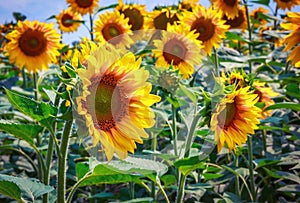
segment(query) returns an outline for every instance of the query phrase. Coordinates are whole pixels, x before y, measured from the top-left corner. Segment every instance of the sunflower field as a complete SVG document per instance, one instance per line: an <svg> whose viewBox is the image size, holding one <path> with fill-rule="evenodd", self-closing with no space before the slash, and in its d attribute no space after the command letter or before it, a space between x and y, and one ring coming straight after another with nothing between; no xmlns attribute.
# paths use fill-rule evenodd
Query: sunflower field
<svg viewBox="0 0 300 203"><path fill-rule="evenodd" d="M151 9L136 1L117 1L102 7L102 0L66 0L67 7L45 20L28 20L26 16L18 12L13 13L13 18L7 17L6 23L0 25L0 202L41 202L45 203L122 202L130 203L145 202L189 202L221 203L256 202L300 202L300 0L210 0L208 7L197 0L170 1L170 5L158 5ZM64 43L64 36L69 33L76 33L80 27L86 28L88 35L72 39L72 43Z"/></svg>

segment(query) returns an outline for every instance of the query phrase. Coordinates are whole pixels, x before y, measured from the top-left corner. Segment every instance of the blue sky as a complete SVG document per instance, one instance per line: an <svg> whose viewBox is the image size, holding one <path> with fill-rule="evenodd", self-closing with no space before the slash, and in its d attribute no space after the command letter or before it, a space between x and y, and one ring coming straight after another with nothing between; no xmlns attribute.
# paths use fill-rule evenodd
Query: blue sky
<svg viewBox="0 0 300 203"><path fill-rule="evenodd" d="M12 12L20 12L24 14L30 20L35 20L44 21L50 16L59 14L60 10L68 8L65 0L0 0L0 23L9 22L13 19ZM129 1L123 0L125 2L130 2L142 4L146 4L148 10L151 10L154 6L159 5L165 5L176 4L179 0L127 0ZM89 36L88 32L84 26L81 26L76 33L68 34L63 34L63 42L70 44L72 41L79 40L83 36ZM102 7L119 2L117 0L99 0L99 6ZM208 0L200 0L201 4L206 6L210 5ZM293 11L300 12L300 7L298 6L293 9ZM55 22L55 19L53 19L48 22ZM83 19L86 20L88 16L84 16Z"/></svg>

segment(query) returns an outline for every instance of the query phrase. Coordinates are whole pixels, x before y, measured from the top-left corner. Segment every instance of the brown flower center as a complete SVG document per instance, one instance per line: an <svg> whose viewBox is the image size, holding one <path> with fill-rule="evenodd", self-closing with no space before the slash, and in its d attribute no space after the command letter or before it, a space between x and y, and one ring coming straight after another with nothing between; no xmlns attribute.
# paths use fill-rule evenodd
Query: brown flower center
<svg viewBox="0 0 300 203"><path fill-rule="evenodd" d="M279 0L282 2L287 3L293 1L291 0Z"/></svg>
<svg viewBox="0 0 300 203"><path fill-rule="evenodd" d="M179 64L184 60L187 52L187 49L184 43L181 41L175 38L174 38L170 40L164 45L163 54L164 59L168 62L168 64L178 65Z"/></svg>
<svg viewBox="0 0 300 203"><path fill-rule="evenodd" d="M226 23L224 24L229 25L230 25L230 28L237 28L242 25L245 21L244 15L242 10L239 10L238 15L238 16L232 19L228 19L226 15L223 16L223 19L226 20Z"/></svg>
<svg viewBox="0 0 300 203"><path fill-rule="evenodd" d="M19 47L24 54L30 56L38 56L45 52L47 45L47 40L44 35L44 33L38 30L34 30L30 28L31 29L26 30L21 36L18 41Z"/></svg>
<svg viewBox="0 0 300 203"><path fill-rule="evenodd" d="M167 12L163 12L161 13L156 17L155 17L153 22L156 29L165 30L167 29L167 24L170 23L171 25L175 24L173 23L180 20L178 19L177 15L173 15L172 17L167 17Z"/></svg>
<svg viewBox="0 0 300 203"><path fill-rule="evenodd" d="M92 6L93 2L93 0L77 0L75 1L78 6L78 7L83 8L90 8L88 7Z"/></svg>
<svg viewBox="0 0 300 203"><path fill-rule="evenodd" d="M207 41L212 38L215 32L215 25L208 19L206 19L203 17L199 18L197 18L193 23L191 27L191 30L196 30L196 33L199 33L199 35L197 39L202 41L203 42Z"/></svg>
<svg viewBox="0 0 300 203"><path fill-rule="evenodd" d="M102 32L104 39L112 44L116 45L117 44L121 41L121 37L116 37L118 36L124 33L123 32L123 31L119 24L113 23L107 23L102 30Z"/></svg>
<svg viewBox="0 0 300 203"><path fill-rule="evenodd" d="M73 22L72 23L73 17L69 14L64 14L61 20L62 25L66 27L68 27L72 26Z"/></svg>
<svg viewBox="0 0 300 203"><path fill-rule="evenodd" d="M229 6L232 7L234 7L237 1L238 0L224 0L224 3Z"/></svg>
<svg viewBox="0 0 300 203"><path fill-rule="evenodd" d="M113 75L109 74L100 78L100 82L97 78L92 79L91 90L95 91L94 103L91 108L94 108L95 116L94 120L94 124L104 131L108 131L116 125L116 123L121 121L123 117L127 114L127 109L129 100L122 87L117 86L118 81Z"/></svg>
<svg viewBox="0 0 300 203"><path fill-rule="evenodd" d="M236 103L234 102L232 103L227 103L225 108L221 111L218 117L218 123L221 128L225 128L231 125L236 115L237 108L236 107Z"/></svg>
<svg viewBox="0 0 300 203"><path fill-rule="evenodd" d="M128 16L129 20L129 25L133 26L131 28L132 32L133 31L141 29L143 25L144 21L144 19L141 13L138 9L134 8L131 9L129 8L128 8L123 11L119 11L124 14L127 19Z"/></svg>

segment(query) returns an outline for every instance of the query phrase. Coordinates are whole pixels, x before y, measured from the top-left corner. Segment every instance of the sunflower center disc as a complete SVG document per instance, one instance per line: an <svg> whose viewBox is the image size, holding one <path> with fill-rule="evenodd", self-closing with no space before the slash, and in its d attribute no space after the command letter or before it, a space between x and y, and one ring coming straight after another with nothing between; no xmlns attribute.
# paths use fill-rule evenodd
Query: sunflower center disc
<svg viewBox="0 0 300 203"><path fill-rule="evenodd" d="M173 60L173 63L175 65L177 65L184 60L187 50L187 49L183 43L183 42L177 39L172 39L166 43L164 47L163 54L164 57L166 61L170 64L171 64Z"/></svg>
<svg viewBox="0 0 300 203"><path fill-rule="evenodd" d="M224 3L229 6L232 7L234 7L236 3L236 0L224 0Z"/></svg>
<svg viewBox="0 0 300 203"><path fill-rule="evenodd" d="M86 8L90 7L93 3L93 0L76 0L77 5L81 8Z"/></svg>
<svg viewBox="0 0 300 203"><path fill-rule="evenodd" d="M231 103L227 103L225 108L220 114L219 119L218 117L219 124L222 128L225 127L229 126L232 122L232 121L234 118L236 114L236 109L235 102Z"/></svg>
<svg viewBox="0 0 300 203"><path fill-rule="evenodd" d="M122 28L120 28L120 26L114 23L110 23L110 24L105 25L103 29L102 28L102 33L105 40L112 44L116 45L117 44L121 41L121 36L118 36L122 34Z"/></svg>
<svg viewBox="0 0 300 203"><path fill-rule="evenodd" d="M279 1L287 3L293 1L291 0L281 0Z"/></svg>
<svg viewBox="0 0 300 203"><path fill-rule="evenodd" d="M207 40L211 39L214 34L214 31L215 27L213 23L209 20L206 19L202 17L200 18L199 18L192 24L191 29L192 30L196 30L196 32L200 34L197 39L202 41L203 42L207 41Z"/></svg>
<svg viewBox="0 0 300 203"><path fill-rule="evenodd" d="M132 31L138 30L142 28L144 21L143 17L138 9L135 8L131 9L127 9L120 13L124 13L125 17L128 17L129 19L129 23L132 27L131 28Z"/></svg>
<svg viewBox="0 0 300 203"><path fill-rule="evenodd" d="M179 20L177 16L178 15L174 15L170 18L167 17L167 13L165 12L164 12L160 14L156 17L155 17L153 22L156 29L165 30L167 29L167 24L170 23L171 25L175 24L173 23Z"/></svg>
<svg viewBox="0 0 300 203"><path fill-rule="evenodd" d="M23 33L19 39L19 46L23 53L29 56L37 56L43 54L47 46L47 40L42 32L35 30L29 29Z"/></svg>
<svg viewBox="0 0 300 203"><path fill-rule="evenodd" d="M224 24L230 25L231 28L237 28L245 22L245 19L243 14L242 11L239 11L238 16L233 19L228 20L226 16L225 17L226 23Z"/></svg>
<svg viewBox="0 0 300 203"><path fill-rule="evenodd" d="M68 27L72 26L73 23L71 21L73 20L72 16L68 14L64 14L61 20L61 21L63 25L63 26Z"/></svg>
<svg viewBox="0 0 300 203"><path fill-rule="evenodd" d="M114 127L116 122L120 122L121 120L126 114L128 99L125 94L121 87L116 86L117 80L111 75L104 75L101 79L98 85L97 89L95 93L95 113L98 125L99 125L101 130L109 130Z"/></svg>

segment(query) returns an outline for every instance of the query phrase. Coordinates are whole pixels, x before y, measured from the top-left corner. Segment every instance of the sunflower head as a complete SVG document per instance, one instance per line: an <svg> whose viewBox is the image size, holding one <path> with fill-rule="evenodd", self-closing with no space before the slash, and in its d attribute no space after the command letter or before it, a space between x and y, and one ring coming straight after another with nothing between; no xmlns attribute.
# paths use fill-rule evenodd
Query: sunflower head
<svg viewBox="0 0 300 203"><path fill-rule="evenodd" d="M152 87L151 83L146 81L149 76L149 72L140 67L141 63L141 59L137 60L133 54L129 53L121 57L118 52L110 44L109 48L104 45L98 48L89 55L87 62L86 69L78 69L78 73L81 79L83 91L81 95L76 98L77 108L78 113L83 116L89 133L92 137L94 145L101 144L108 160L112 159L114 153L116 152L119 157L123 159L127 157L128 152L134 153L136 147L136 143L143 143L142 137L147 139L148 135L143 128L151 128L155 123L154 118L154 114L149 107L156 102L160 101L160 97L150 94Z"/></svg>
<svg viewBox="0 0 300 203"><path fill-rule="evenodd" d="M269 10L266 9L262 7L260 7L255 9L251 12L250 16L252 17L253 22L252 22L254 27L257 27L262 26L266 24L267 24L268 21L265 18L261 17L261 14L268 14Z"/></svg>
<svg viewBox="0 0 300 203"><path fill-rule="evenodd" d="M156 48L153 51L157 58L156 67L162 67L167 68L171 66L176 70L178 70L182 74L184 78L188 78L193 74L194 70L194 66L199 65L201 62L202 57L201 52L202 46L200 41L197 40L198 34L196 34L187 27L182 24L179 25L175 24L172 26L168 25L167 31L162 32L162 40L154 40L154 44Z"/></svg>
<svg viewBox="0 0 300 203"><path fill-rule="evenodd" d="M94 8L98 6L98 1L100 0L67 0L67 2L72 9L72 10L81 14L82 15L84 15L88 13L92 14L94 9Z"/></svg>
<svg viewBox="0 0 300 203"><path fill-rule="evenodd" d="M176 71L173 70L175 69L164 69L160 74L158 80L158 84L164 89L171 93L175 93L179 86L180 78L180 77Z"/></svg>
<svg viewBox="0 0 300 203"><path fill-rule="evenodd" d="M225 24L230 26L230 29L239 29L246 30L247 28L247 19L245 9L244 7L243 7L238 10L238 15L233 18L229 19L228 16L224 15L223 16L223 20L227 21L226 22Z"/></svg>
<svg viewBox="0 0 300 203"><path fill-rule="evenodd" d="M239 89L248 85L246 84L245 80L245 77L243 72L241 73L237 71L233 71L233 72L228 73L226 77L226 75L223 71L221 77L221 79L222 83L226 86L228 85L232 85L236 88L234 89Z"/></svg>
<svg viewBox="0 0 300 203"><path fill-rule="evenodd" d="M192 11L193 7L197 6L199 2L199 0L181 0L183 1L179 2L178 7L179 10L185 10Z"/></svg>
<svg viewBox="0 0 300 203"><path fill-rule="evenodd" d="M119 1L119 5L115 8L122 14L124 14L125 18L128 18L129 20L129 25L131 25L131 30L134 31L144 29L145 21L144 17L146 14L146 12L145 5L133 4L123 4L123 2L121 1Z"/></svg>
<svg viewBox="0 0 300 203"><path fill-rule="evenodd" d="M236 150L236 145L240 146L245 143L246 143L248 134L254 134L254 130L258 128L257 124L261 123L260 122L261 114L261 109L255 106L258 100L258 96L250 91L249 92L250 86L246 86L248 87L241 88L225 95L218 104L216 108L212 114L210 125L211 125L211 129L215 134L214 138L218 145L218 152L226 145L230 151Z"/></svg>
<svg viewBox="0 0 300 203"><path fill-rule="evenodd" d="M54 28L54 24L49 24L36 21L29 21L27 20L23 22L19 21L15 29L5 37L10 41L5 45L4 49L9 57L10 62L15 64L20 67L25 67L29 71L37 72L42 69L48 69L48 64L51 62L56 62L59 55L59 51L57 51L61 48L60 39L60 34L58 34Z"/></svg>
<svg viewBox="0 0 300 203"><path fill-rule="evenodd" d="M264 119L270 116L271 116L272 110L264 111L264 109L271 105L275 104L275 103L271 98L279 95L277 94L279 93L274 92L272 88L265 85L265 83L257 81L254 81L253 86L255 89L254 93L257 94L259 99L258 102L260 102L264 103L264 105L262 113L262 119Z"/></svg>
<svg viewBox="0 0 300 203"><path fill-rule="evenodd" d="M85 65L87 62L87 60L91 52L93 52L99 46L94 42L92 41L87 38L83 37L79 44L75 46L71 62L72 66L77 68L78 67L81 65Z"/></svg>
<svg viewBox="0 0 300 203"><path fill-rule="evenodd" d="M239 15L238 12L240 5L240 0L211 0L215 9L222 12L223 14L227 16L228 19L232 19L238 16Z"/></svg>
<svg viewBox="0 0 300 203"><path fill-rule="evenodd" d="M300 0L274 0L277 4L277 6L279 9L286 10L286 9L290 10L295 6L300 5Z"/></svg>
<svg viewBox="0 0 300 203"><path fill-rule="evenodd" d="M174 23L179 21L179 15L176 10L173 10L168 8L164 8L161 10L155 10L149 13L146 19L146 23L147 29L165 30L167 29L167 25L169 24L173 25Z"/></svg>
<svg viewBox="0 0 300 203"><path fill-rule="evenodd" d="M131 29L131 25L128 24L129 20L129 18L125 18L124 14L120 14L116 9L114 12L107 12L104 14L99 15L99 17L95 22L95 28L96 40L97 40L103 43L107 42L119 48L123 48L128 47L132 44L133 44L133 40L129 37L132 33Z"/></svg>
<svg viewBox="0 0 300 203"><path fill-rule="evenodd" d="M57 17L56 15L57 22L59 26L59 29L64 32L73 32L77 30L80 25L80 22L73 22L75 21L79 21L81 20L81 16L76 12L73 12L71 8L67 8L69 9L63 10Z"/></svg>
<svg viewBox="0 0 300 203"><path fill-rule="evenodd" d="M225 38L225 34L229 27L228 25L225 25L225 21L221 19L221 13L215 10L211 7L210 6L207 10L204 6L198 6L194 8L192 13L188 12L184 12L183 15L180 20L181 20L185 26L189 27L191 31L195 31L195 32L200 35L196 38L202 42L205 50L207 54L211 55L213 47L218 47L223 38Z"/></svg>

